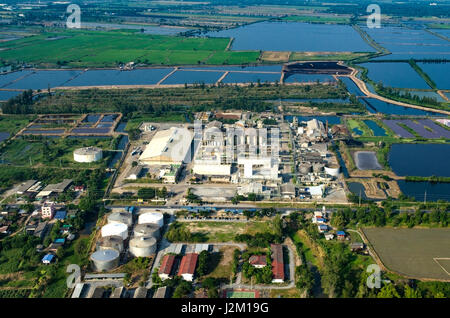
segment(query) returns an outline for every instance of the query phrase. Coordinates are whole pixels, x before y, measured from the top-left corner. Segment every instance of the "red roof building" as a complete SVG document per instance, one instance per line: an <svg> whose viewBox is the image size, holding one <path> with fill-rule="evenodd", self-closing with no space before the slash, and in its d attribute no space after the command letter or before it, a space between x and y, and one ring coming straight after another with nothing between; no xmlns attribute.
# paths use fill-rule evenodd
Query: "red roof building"
<svg viewBox="0 0 450 318"><path fill-rule="evenodd" d="M272 282L275 283L280 283L284 282L284 265L283 252L282 245L280 244L271 244L272 258L272 268L273 278Z"/></svg>
<svg viewBox="0 0 450 318"><path fill-rule="evenodd" d="M183 278L183 279L188 281L192 281L194 276L196 266L198 258L198 254L194 253L188 253L182 258L179 270L178 271L178 276L184 277Z"/></svg>
<svg viewBox="0 0 450 318"><path fill-rule="evenodd" d="M257 268L262 268L266 266L267 264L266 256L264 255L252 255L249 259L249 263L253 266Z"/></svg>
<svg viewBox="0 0 450 318"><path fill-rule="evenodd" d="M166 254L163 258L158 273L160 278L163 280L170 278L172 270L174 265L175 259L175 255L171 254Z"/></svg>

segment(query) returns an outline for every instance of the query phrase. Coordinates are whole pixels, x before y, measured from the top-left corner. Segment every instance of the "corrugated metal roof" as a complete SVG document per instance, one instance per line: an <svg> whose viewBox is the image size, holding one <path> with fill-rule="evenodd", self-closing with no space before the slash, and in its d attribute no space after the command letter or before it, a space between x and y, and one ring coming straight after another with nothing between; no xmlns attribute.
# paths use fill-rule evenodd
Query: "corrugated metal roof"
<svg viewBox="0 0 450 318"><path fill-rule="evenodd" d="M198 254L194 253L190 253L185 255L182 259L178 274L180 276L183 274L193 274L195 273L196 263L197 265Z"/></svg>

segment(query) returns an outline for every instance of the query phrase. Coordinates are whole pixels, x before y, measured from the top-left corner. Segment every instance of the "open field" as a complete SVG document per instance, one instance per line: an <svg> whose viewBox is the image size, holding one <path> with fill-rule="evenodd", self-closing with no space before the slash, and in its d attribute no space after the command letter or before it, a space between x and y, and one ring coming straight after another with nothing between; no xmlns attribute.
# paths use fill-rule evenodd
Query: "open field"
<svg viewBox="0 0 450 318"><path fill-rule="evenodd" d="M227 64L256 63L260 52L239 52L225 51L230 40L226 38L201 38L140 34L134 30L105 32L99 31L81 31L67 30L44 33L16 40L0 43L0 59L10 63L19 61L33 64L40 67L55 67L62 66L78 68L83 67L114 67L122 63L134 62L149 65L163 65L198 64L202 63L213 64Z"/></svg>
<svg viewBox="0 0 450 318"><path fill-rule="evenodd" d="M207 242L229 242L234 241L235 236L239 234L273 233L272 232L271 224L267 222L260 222L256 221L248 222L203 222L200 221L196 222L183 222L183 226L186 226L190 230L193 235L198 234L202 235L206 238Z"/></svg>
<svg viewBox="0 0 450 318"><path fill-rule="evenodd" d="M363 232L373 248L385 266L390 270L405 276L420 279L434 279L450 281L450 251L447 244L450 240L450 229L446 228L420 229L422 228L407 229L401 228L364 228Z"/></svg>
<svg viewBox="0 0 450 318"><path fill-rule="evenodd" d="M261 60L271 62L288 62L289 60L290 52L284 52L268 51L264 51L261 56Z"/></svg>
<svg viewBox="0 0 450 318"><path fill-rule="evenodd" d="M307 60L314 61L314 60L321 61L327 61L329 60L334 61L339 60L346 61L367 56L371 54L365 53L343 52L293 52L290 56L290 61L303 61Z"/></svg>
<svg viewBox="0 0 450 318"><path fill-rule="evenodd" d="M110 138L105 139L89 138L81 139L67 138L63 139L59 138L28 140L18 138L13 141L4 148L2 158L5 162L15 165L20 165L41 164L51 166L76 167L83 168L92 168L100 166L105 163L110 153L104 151L110 149L111 142ZM104 149L103 158L101 161L94 163L78 163L73 160L73 151L79 147L96 146Z"/></svg>

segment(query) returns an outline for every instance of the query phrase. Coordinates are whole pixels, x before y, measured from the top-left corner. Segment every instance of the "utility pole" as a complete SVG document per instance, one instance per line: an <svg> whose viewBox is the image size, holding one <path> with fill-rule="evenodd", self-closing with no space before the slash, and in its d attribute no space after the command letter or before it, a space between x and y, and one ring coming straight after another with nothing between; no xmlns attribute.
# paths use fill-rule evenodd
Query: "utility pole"
<svg viewBox="0 0 450 318"><path fill-rule="evenodd" d="M424 204L426 204L426 198L427 192L425 189L424 196Z"/></svg>
<svg viewBox="0 0 450 318"><path fill-rule="evenodd" d="M359 208L361 205L361 190L360 188L359 199Z"/></svg>

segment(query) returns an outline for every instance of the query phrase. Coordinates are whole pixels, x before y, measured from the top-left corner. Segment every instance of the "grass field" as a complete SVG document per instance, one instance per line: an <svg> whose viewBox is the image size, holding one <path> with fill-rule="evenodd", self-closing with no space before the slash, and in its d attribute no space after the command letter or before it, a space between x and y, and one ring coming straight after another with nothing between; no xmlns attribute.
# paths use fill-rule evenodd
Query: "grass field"
<svg viewBox="0 0 450 318"><path fill-rule="evenodd" d="M32 165L41 164L51 166L67 166L83 168L92 168L100 166L104 163L108 154L104 152L103 155L104 159L98 162L89 164L87 163L78 163L73 160L73 151L79 147L96 146L101 148L104 150L110 149L111 139L99 139L93 138L87 139L76 139L68 138L64 139L58 138L31 141L17 138L5 147L3 151L2 158L5 162L15 165L29 165L31 160ZM44 152L44 142L46 142L48 146L48 151Z"/></svg>
<svg viewBox="0 0 450 318"><path fill-rule="evenodd" d="M16 40L0 43L0 59L8 63L21 62L30 63L40 67L54 67L62 65L69 67L114 67L121 63L126 63L132 61L149 65L175 65L204 63L209 64L242 64L258 62L259 52L239 52L225 51L229 42L229 38L201 38L142 34L134 30L108 31L92 31L66 30L48 32Z"/></svg>
<svg viewBox="0 0 450 318"><path fill-rule="evenodd" d="M249 291L251 290L246 291L232 290L227 290L226 293L226 298L257 298L257 292L255 291Z"/></svg>
<svg viewBox="0 0 450 318"><path fill-rule="evenodd" d="M16 133L21 129L27 125L32 119L32 116L28 116L20 115L16 116L14 115L10 115L8 116L0 116L0 132L9 132L11 136L12 135Z"/></svg>
<svg viewBox="0 0 450 318"><path fill-rule="evenodd" d="M415 229L389 228L364 228L363 232L378 255L383 263L389 270L408 277L428 279L450 280L450 251L447 244L450 240L450 228Z"/></svg>
<svg viewBox="0 0 450 318"><path fill-rule="evenodd" d="M373 135L372 130L369 129L366 125L366 124L359 120L353 119L348 119L347 122L347 124L351 132L356 135L362 137L369 136ZM356 134L356 133L353 129L360 132L362 134L360 135Z"/></svg>

